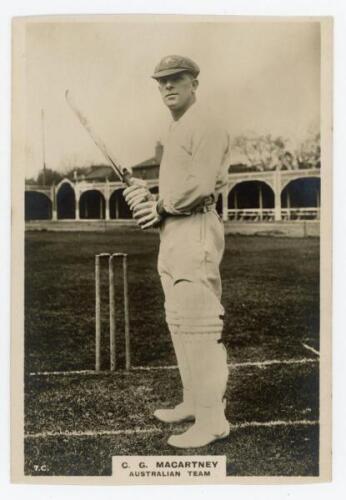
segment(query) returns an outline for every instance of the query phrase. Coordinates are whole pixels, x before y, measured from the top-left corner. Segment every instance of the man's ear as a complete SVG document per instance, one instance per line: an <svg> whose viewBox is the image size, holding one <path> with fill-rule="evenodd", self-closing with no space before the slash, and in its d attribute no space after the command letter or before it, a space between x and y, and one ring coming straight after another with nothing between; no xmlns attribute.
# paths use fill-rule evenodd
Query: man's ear
<svg viewBox="0 0 346 500"><path fill-rule="evenodd" d="M192 82L193 90L196 91L198 87L199 83L200 82L196 79L195 78Z"/></svg>

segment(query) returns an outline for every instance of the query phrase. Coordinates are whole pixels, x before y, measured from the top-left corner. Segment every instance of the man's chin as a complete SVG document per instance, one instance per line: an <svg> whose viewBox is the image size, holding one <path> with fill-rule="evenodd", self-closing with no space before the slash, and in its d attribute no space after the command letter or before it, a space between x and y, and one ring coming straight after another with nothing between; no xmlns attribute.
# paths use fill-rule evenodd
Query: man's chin
<svg viewBox="0 0 346 500"><path fill-rule="evenodd" d="M177 111L176 110L180 109L181 106L180 106L176 103L167 102L165 103L167 107L171 110Z"/></svg>

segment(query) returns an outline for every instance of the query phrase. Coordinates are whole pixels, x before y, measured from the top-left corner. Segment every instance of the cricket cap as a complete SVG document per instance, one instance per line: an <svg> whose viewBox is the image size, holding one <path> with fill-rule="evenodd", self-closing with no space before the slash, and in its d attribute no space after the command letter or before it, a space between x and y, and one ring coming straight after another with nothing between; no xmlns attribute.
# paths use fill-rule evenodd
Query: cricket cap
<svg viewBox="0 0 346 500"><path fill-rule="evenodd" d="M200 71L200 70L197 64L189 58L177 55L170 55L163 58L154 69L154 73L152 76L153 79L157 79L161 78L178 73L185 72L189 72L195 77L197 77Z"/></svg>

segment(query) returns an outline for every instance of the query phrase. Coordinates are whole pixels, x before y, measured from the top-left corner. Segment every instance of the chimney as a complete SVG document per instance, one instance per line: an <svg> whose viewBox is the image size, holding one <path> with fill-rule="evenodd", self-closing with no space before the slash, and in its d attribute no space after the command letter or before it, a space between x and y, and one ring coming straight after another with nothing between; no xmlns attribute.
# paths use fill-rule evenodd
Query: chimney
<svg viewBox="0 0 346 500"><path fill-rule="evenodd" d="M155 156L156 160L160 165L162 157L163 153L163 146L160 141L157 141L155 148Z"/></svg>

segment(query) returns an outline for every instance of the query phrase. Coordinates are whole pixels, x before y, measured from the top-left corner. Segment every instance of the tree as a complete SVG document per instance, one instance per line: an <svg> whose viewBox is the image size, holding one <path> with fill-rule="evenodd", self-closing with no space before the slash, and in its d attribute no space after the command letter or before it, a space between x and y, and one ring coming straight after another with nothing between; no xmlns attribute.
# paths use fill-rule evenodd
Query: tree
<svg viewBox="0 0 346 500"><path fill-rule="evenodd" d="M270 134L264 135L257 135L253 134L249 135L241 135L236 137L232 144L232 148L244 155L250 167L251 165L262 171L274 169L278 164L285 151L287 141L280 136L274 137Z"/></svg>
<svg viewBox="0 0 346 500"><path fill-rule="evenodd" d="M39 185L45 185L49 186L54 184L58 184L62 178L62 174L52 169L46 168L45 171L42 169L39 173L37 177L36 184Z"/></svg>
<svg viewBox="0 0 346 500"><path fill-rule="evenodd" d="M36 183L36 178L35 180L32 176L31 178L26 178L25 181L25 185L35 185Z"/></svg>
<svg viewBox="0 0 346 500"><path fill-rule="evenodd" d="M298 147L296 154L298 160L299 168L320 168L320 157L321 153L320 140L320 132L313 131L309 131L305 139L301 143Z"/></svg>

